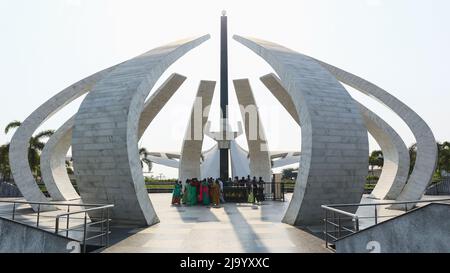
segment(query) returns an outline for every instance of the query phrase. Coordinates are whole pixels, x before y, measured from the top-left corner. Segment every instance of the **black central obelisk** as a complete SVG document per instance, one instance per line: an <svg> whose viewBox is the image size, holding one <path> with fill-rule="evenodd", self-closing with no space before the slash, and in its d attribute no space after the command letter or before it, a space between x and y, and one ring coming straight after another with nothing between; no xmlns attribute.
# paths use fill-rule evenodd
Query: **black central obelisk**
<svg viewBox="0 0 450 273"><path fill-rule="evenodd" d="M222 10L221 23L220 46L220 102L222 118L220 126L222 134L223 143L227 143L226 135L227 127L227 117L228 95L228 65L227 32L227 19L226 12ZM220 177L223 179L228 179L229 175L228 172L229 168L228 155L229 151L227 147L222 146L220 149Z"/></svg>

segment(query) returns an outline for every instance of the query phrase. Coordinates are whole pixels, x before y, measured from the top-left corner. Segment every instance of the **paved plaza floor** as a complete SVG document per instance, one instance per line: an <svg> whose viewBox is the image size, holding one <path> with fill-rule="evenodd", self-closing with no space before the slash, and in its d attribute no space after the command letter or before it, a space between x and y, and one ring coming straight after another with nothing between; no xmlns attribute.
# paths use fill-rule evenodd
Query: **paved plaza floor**
<svg viewBox="0 0 450 273"><path fill-rule="evenodd" d="M226 252L231 253L254 252L329 252L324 246L324 241L305 231L280 222L289 203L291 195L289 193L285 202L275 201L268 201L259 206L248 204L225 203L219 208L196 206L191 207L183 206L179 207L170 205L171 194L149 194L161 222L151 227L128 230L128 237L107 248L104 252L194 252L205 253Z"/></svg>
<svg viewBox="0 0 450 273"><path fill-rule="evenodd" d="M206 253L225 252L229 253L252 252L287 252L291 253L312 252L329 252L324 246L324 241L318 238L323 228L318 226L315 234L280 222L289 204L292 194L286 194L286 201L265 201L263 205L258 206L250 204L225 203L219 208L200 206L170 206L172 195L167 193L149 194L161 222L150 227L131 229L113 229L111 235L110 246L102 252L192 252ZM56 215L65 212L66 207L60 206L58 211L43 212L40 216L39 227L54 233ZM37 214L27 205L16 206L16 220L32 226L36 226ZM374 224L375 207L360 207L356 213L360 218L360 228L364 229ZM387 209L388 205L378 205L376 210L380 222L405 212ZM13 208L13 204L0 202L0 216L11 219ZM378 203L389 202L369 198L365 194L360 203ZM77 217L71 217L70 228L82 225L82 219ZM79 231L69 232L69 237L81 240L83 234ZM421 199L425 200L450 198L450 196L425 196ZM23 198L0 198L4 201L23 200ZM82 208L73 207L70 211L75 211ZM81 201L72 201L68 203L78 203ZM425 206L425 202L418 205Z"/></svg>

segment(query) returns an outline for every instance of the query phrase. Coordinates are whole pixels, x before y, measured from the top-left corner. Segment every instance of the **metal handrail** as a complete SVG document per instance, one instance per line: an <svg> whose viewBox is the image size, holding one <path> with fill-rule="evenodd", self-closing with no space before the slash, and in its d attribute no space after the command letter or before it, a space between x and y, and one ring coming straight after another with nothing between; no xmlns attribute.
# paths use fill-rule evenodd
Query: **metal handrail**
<svg viewBox="0 0 450 273"><path fill-rule="evenodd" d="M43 202L31 201L11 200L0 200L0 203L7 203L26 204L37 204L44 205L63 206L69 206L67 205L74 206L83 206L87 207L102 206L109 205L107 204L82 204L72 203L52 202Z"/></svg>
<svg viewBox="0 0 450 273"><path fill-rule="evenodd" d="M102 246L108 246L109 242L109 234L111 233L109 228L111 220L109 217L109 209L115 206L111 204L84 204L72 203L50 202L41 202L14 200L0 200L0 203L6 203L13 204L12 215L12 220L16 220L15 219L18 204L31 204L38 205L37 212L37 216L36 227L39 227L40 218L54 218L49 216L41 215L41 206L45 205L60 206L67 206L67 212L56 215L55 220L55 234L58 234L62 230L66 231L66 238L68 238L70 230L83 231L83 251L86 252L86 241L100 237L101 237ZM100 234L89 237L87 237L88 226L96 225L94 224L101 224ZM86 214L93 211L101 211L101 220L93 222L93 218L90 218L92 222L87 222L88 215ZM83 227L81 230L77 230L74 228L70 228L69 221L75 219L83 220ZM59 229L61 217L66 217L66 229ZM76 211L70 211L70 207L84 207L86 208ZM75 214L79 214L84 212L84 217L81 218L77 217L69 217ZM102 244L106 236L106 245ZM40 228L44 230L49 230L49 228ZM104 215L106 210L106 220ZM106 223L106 231L105 227L104 223Z"/></svg>
<svg viewBox="0 0 450 273"><path fill-rule="evenodd" d="M322 205L322 208L327 207L333 208L336 207L343 207L360 206L364 206L383 205L389 205L402 204L421 203L430 203L435 202L450 201L450 198L445 198L443 199L433 199L425 200L405 201L399 201L387 202L371 203L367 203L357 204L359 203L342 204Z"/></svg>
<svg viewBox="0 0 450 273"><path fill-rule="evenodd" d="M86 212L93 211L101 209L110 208L114 207L114 205L110 204L108 205L103 205L98 207L86 209L78 211L62 213L57 215L56 218L57 219L58 219L63 216Z"/></svg>
<svg viewBox="0 0 450 273"><path fill-rule="evenodd" d="M111 204L109 205L105 205L97 207L90 208L78 211L62 213L57 215L56 218L55 229L55 233L58 234L59 230L60 217L66 217L67 221L66 227L65 232L66 230L66 237L68 237L69 227L69 219L71 215L77 214L84 213L83 236L83 249L85 253L87 245L86 241L100 237L102 237L102 243L103 241L103 236L106 236L106 242L105 246L108 246L109 242L109 236L110 232L109 228L109 224L111 220L109 217L109 209L115 206ZM102 210L102 216L100 221L95 222L87 223L87 212L97 211ZM95 224L102 224L101 230L100 229L100 234L94 235L96 236L87 237L88 226L94 225ZM103 210L107 210L107 217L105 220ZM106 221L106 231L103 231L104 228L103 225Z"/></svg>
<svg viewBox="0 0 450 273"><path fill-rule="evenodd" d="M322 205L321 208L324 209L325 214L323 219L324 223L324 229L325 245L328 249L330 245L329 237L330 238L335 241L334 242L350 234L353 234L359 231L359 223L360 219L364 219L375 218L375 225L378 224L378 219L380 218L395 217L393 216L380 216L377 209L379 206L394 205L405 205L405 212L409 211L408 210L408 204L426 203L432 203L450 201L450 198L444 198L440 199L419 200L411 201L394 201L390 202L368 203L356 204L358 203L346 204L342 204ZM375 212L374 217L366 216L359 216L354 213L351 213L337 208L342 208L355 207L359 207L374 206ZM344 219L340 216L342 215L349 217L349 218L343 220L345 220L353 222L353 229L351 229L342 224L341 220ZM332 232L327 228L330 224L333 230ZM341 236L341 231L347 232L346 235ZM332 213L333 217L329 218L328 213ZM337 220L337 222L333 222Z"/></svg>

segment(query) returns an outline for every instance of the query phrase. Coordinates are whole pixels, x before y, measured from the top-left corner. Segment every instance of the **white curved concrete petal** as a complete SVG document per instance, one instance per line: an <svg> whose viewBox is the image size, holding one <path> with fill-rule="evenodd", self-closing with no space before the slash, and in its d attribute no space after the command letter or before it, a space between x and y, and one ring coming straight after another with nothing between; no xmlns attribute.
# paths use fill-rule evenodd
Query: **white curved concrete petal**
<svg viewBox="0 0 450 273"><path fill-rule="evenodd" d="M343 70L320 61L317 61L340 81L379 101L396 113L407 125L413 133L417 143L417 154L414 168L404 188L396 200L401 201L406 201L419 200L422 196L431 180L433 174L435 170L437 161L437 145L432 131L422 118L405 104L389 93L381 88L361 78ZM414 207L416 204L409 204L409 208ZM401 208L396 206L392 206L392 208Z"/></svg>
<svg viewBox="0 0 450 273"><path fill-rule="evenodd" d="M407 179L409 168L409 154L408 149L398 134L385 122L379 117L361 104L358 103L360 110L366 126L369 132L375 139L380 146L384 156L384 164L381 175L377 184L372 193L373 197L381 199L396 199L405 185ZM271 92L281 103L290 114L295 121L299 124L299 120L293 108L293 104L286 91L277 77L272 73L261 77L261 80Z"/></svg>
<svg viewBox="0 0 450 273"><path fill-rule="evenodd" d="M230 154L232 175L233 177L238 176L239 178L243 177L247 177L247 175L251 173L250 170L250 163L248 155L248 152L246 151L233 139L234 140L230 140Z"/></svg>
<svg viewBox="0 0 450 273"><path fill-rule="evenodd" d="M50 138L45 145L41 155L40 162L42 177L50 196L53 201L67 201L81 198L80 197L73 186L68 175L65 162L67 153L71 145L72 137L72 132L74 121L74 115L60 127Z"/></svg>
<svg viewBox="0 0 450 273"><path fill-rule="evenodd" d="M165 166L174 168L178 169L179 167L179 161L177 160L165 158L154 156L149 154L148 159L151 161L157 164L163 165Z"/></svg>
<svg viewBox="0 0 450 273"><path fill-rule="evenodd" d="M220 151L218 147L218 144L215 144L212 148L202 154L204 159L201 165L201 177L204 178L211 177L215 178L220 176L220 171L219 167L220 159Z"/></svg>
<svg viewBox="0 0 450 273"><path fill-rule="evenodd" d="M300 152L289 152L284 156L278 157L274 156L273 158L271 155L271 160L272 168L278 168L293 164L298 163L300 159Z"/></svg>
<svg viewBox="0 0 450 273"><path fill-rule="evenodd" d="M95 86L83 101L76 115L73 133L72 150L77 183L82 201L88 203L111 203L115 205L111 217L116 225L126 225L137 226L150 225L159 222L145 188L138 150L138 133L140 116L144 107L145 99L157 80L168 67L191 49L209 39L209 34L199 38L187 39L154 49L122 64Z"/></svg>
<svg viewBox="0 0 450 273"><path fill-rule="evenodd" d="M259 40L234 36L234 39L246 46L266 60L274 69L280 77L282 83L295 106L302 127L301 134L301 149L300 168L293 196L283 220L286 223L303 226L322 224L322 204L335 203L354 203L359 202L362 196L368 168L368 139L367 132L358 107L346 90L330 73L315 61L308 57L276 44Z"/></svg>
<svg viewBox="0 0 450 273"><path fill-rule="evenodd" d="M271 182L271 164L265 135L263 127L250 84L248 79L240 79L236 80L233 80L234 88L237 96L242 118L244 125L247 142L249 148L250 172L251 177L255 176L258 180L260 176L265 182ZM268 183L266 192L270 192L270 186Z"/></svg>
<svg viewBox="0 0 450 273"><path fill-rule="evenodd" d="M196 178L201 179L201 169L200 164L202 152L201 152L204 135L204 129L207 122L216 83L215 81L201 81L198 90L195 101L193 105L190 118L183 142L179 170L179 180L184 184L187 179Z"/></svg>
<svg viewBox="0 0 450 273"><path fill-rule="evenodd" d="M409 153L407 148L400 136L396 133L394 129L374 113L361 104L359 104L364 121L369 132L377 142L382 150L384 162L381 174L376 186L371 194L374 198L394 200L399 196L406 183L408 176L410 161Z"/></svg>
<svg viewBox="0 0 450 273"><path fill-rule="evenodd" d="M172 73L166 80L158 89L154 91L146 101L144 105L144 108L139 119L138 138L140 139L150 124L157 115L161 110L179 88L186 79L186 77L176 73Z"/></svg>
<svg viewBox="0 0 450 273"><path fill-rule="evenodd" d="M41 171L44 183L53 201L65 201L79 199L80 197L73 187L66 170L65 159L68 151L72 143L72 133L74 121L73 116L54 133L47 142L41 155ZM186 79L186 77L176 73L174 73L156 90L152 94L146 102L140 118L138 136L141 138L146 129L158 113Z"/></svg>
<svg viewBox="0 0 450 273"><path fill-rule="evenodd" d="M118 66L113 66L92 75L66 88L48 100L34 111L31 115L27 117L16 131L11 140L9 154L10 165L12 174L16 184L26 201L48 202L48 200L39 189L31 172L28 160L28 153L29 141L33 134L40 125L63 107L87 92L100 80L114 70ZM41 211L50 210L54 210L54 206L41 206ZM35 211L39 208L36 204L31 206Z"/></svg>

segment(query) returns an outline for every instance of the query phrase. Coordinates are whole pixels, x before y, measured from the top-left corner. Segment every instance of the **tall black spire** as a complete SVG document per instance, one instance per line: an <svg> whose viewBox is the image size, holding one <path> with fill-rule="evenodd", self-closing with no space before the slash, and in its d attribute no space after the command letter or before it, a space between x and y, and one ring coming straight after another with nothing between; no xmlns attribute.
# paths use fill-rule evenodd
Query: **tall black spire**
<svg viewBox="0 0 450 273"><path fill-rule="evenodd" d="M222 116L221 125L222 139L226 141L227 127L228 122L227 121L228 92L228 57L227 34L227 19L226 12L222 11L221 21L220 48L220 100L221 112ZM220 147L220 177L223 179L227 179L229 176L228 172L229 168L229 164L228 159L229 149L225 147Z"/></svg>

